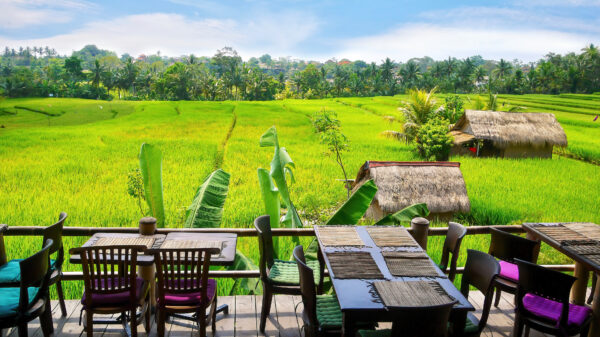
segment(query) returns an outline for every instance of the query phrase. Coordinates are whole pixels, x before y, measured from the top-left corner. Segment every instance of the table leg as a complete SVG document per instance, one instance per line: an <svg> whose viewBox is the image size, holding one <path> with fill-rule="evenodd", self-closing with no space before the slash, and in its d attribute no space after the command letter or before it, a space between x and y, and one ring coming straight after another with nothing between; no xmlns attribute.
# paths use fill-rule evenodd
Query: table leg
<svg viewBox="0 0 600 337"><path fill-rule="evenodd" d="M575 265L574 275L577 279L574 283L571 290L571 302L578 305L585 305L587 287L589 274L590 271L583 264L576 262Z"/></svg>
<svg viewBox="0 0 600 337"><path fill-rule="evenodd" d="M149 289L150 295L150 301L151 309L155 308L156 304L155 287L156 289L155 267L154 263L150 266L139 266L139 270L138 272L140 277L145 280L149 282L150 290Z"/></svg>
<svg viewBox="0 0 600 337"><path fill-rule="evenodd" d="M342 337L354 337L356 332L355 329L354 322L354 318L348 313L343 311L342 316L343 325L342 328Z"/></svg>
<svg viewBox="0 0 600 337"><path fill-rule="evenodd" d="M596 286L593 290L594 291L592 307L593 312L593 316L590 328L588 335L590 337L600 337L600 286ZM593 276L598 277L596 274Z"/></svg>
<svg viewBox="0 0 600 337"><path fill-rule="evenodd" d="M465 311L462 311L458 312L452 312L450 318L450 319L452 323L452 333L453 331L452 337L461 336L463 336L466 323L467 316L467 312Z"/></svg>

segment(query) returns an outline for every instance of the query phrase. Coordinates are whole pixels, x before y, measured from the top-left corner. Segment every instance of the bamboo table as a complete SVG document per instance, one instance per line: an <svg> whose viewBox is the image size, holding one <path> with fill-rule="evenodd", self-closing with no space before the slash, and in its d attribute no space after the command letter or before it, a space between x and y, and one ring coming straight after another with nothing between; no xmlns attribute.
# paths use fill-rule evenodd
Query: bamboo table
<svg viewBox="0 0 600 337"><path fill-rule="evenodd" d="M580 305L584 305L586 295L589 273L592 270L595 274L597 278L600 274L600 265L599 260L591 259L590 255L578 254L561 243L565 239L543 231L543 226L558 227L562 225L574 231L589 240L598 240L600 237L600 226L589 223L585 224L581 223L524 223L523 227L527 234L528 238L541 240L558 251L572 259L575 264L574 276L577 278L571 290L571 302ZM591 291L594 291L592 307L593 313L593 318L588 336L600 337L600 285ZM578 229L583 227L587 227L586 231Z"/></svg>
<svg viewBox="0 0 600 337"><path fill-rule="evenodd" d="M335 272L332 268L328 254L340 252L368 252L376 263L385 280L392 281L437 281L444 291L459 302L452 309L450 320L454 325L456 331L463 331L466 320L467 312L476 310L471 304L428 256L427 260L434 266L438 277L401 277L393 276L384 260L383 253L392 251L417 252L425 253L420 246L387 248L381 248L377 246L367 230L370 226L358 226L354 227L364 245L360 247L338 246L328 246L324 244L320 229L328 226L315 226L315 232L337 296L343 315L343 324L342 335L347 337L355 335L355 325L356 321L373 322L393 321L393 316L382 302L373 296L373 279L343 279L336 277ZM393 227L401 231L407 231L402 227ZM340 237L340 241L345 240Z"/></svg>

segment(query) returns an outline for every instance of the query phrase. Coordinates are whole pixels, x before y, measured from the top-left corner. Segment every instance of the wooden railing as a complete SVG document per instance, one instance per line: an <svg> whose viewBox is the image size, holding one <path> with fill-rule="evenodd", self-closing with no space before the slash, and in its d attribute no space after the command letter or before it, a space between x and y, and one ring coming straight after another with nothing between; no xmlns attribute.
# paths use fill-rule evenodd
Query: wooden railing
<svg viewBox="0 0 600 337"><path fill-rule="evenodd" d="M68 237L88 237L98 233L139 233L139 227L63 227L63 236ZM256 237L258 232L253 228L158 228L156 234L167 234L173 232L222 233L236 234L240 237ZM504 225L502 226L477 226L467 227L467 235L485 235L490 233L490 227L517 234L526 233L521 225ZM256 278L260 276L258 270L210 270L210 277L217 278ZM41 236L43 231L44 227L32 226L14 226L8 228L3 232L4 236ZM272 236L315 236L313 228L272 228ZM447 227L430 227L428 234L430 236L446 236L448 229ZM81 272L64 272L64 280L82 280L83 276ZM564 271L572 271L575 265L543 265L553 270ZM456 273L462 273L464 268L458 267ZM409 227L408 232L413 232Z"/></svg>

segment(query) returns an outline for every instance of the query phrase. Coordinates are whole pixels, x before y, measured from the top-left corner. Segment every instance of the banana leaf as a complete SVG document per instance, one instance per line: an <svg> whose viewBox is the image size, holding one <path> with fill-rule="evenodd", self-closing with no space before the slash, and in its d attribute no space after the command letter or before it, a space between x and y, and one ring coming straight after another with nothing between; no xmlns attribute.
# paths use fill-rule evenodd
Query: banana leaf
<svg viewBox="0 0 600 337"><path fill-rule="evenodd" d="M377 187L373 181L369 180L360 187L351 196L335 213L326 223L326 225L355 225L363 217L370 205L377 191Z"/></svg>
<svg viewBox="0 0 600 337"><path fill-rule="evenodd" d="M282 200L287 209L287 212L283 222L286 226L291 228L302 227L302 223L294 206L291 200L288 187L287 185L286 176L290 176L290 181L294 181L293 171L292 170L295 166L295 165L285 148L279 146L276 128L273 126L266 131L261 137L259 143L261 147L274 147L274 155L271 164L270 174L277 187Z"/></svg>
<svg viewBox="0 0 600 337"><path fill-rule="evenodd" d="M407 207L393 214L390 214L379 220L375 225L398 225L404 222L410 222L413 218L418 217L425 217L429 215L429 211L425 203L419 203Z"/></svg>
<svg viewBox="0 0 600 337"><path fill-rule="evenodd" d="M220 227L223 211L223 207L227 197L229 184L230 174L221 169L217 169L206 177L204 181L198 189L195 197L192 203L189 207L186 213L187 214L184 226L189 228L193 227L195 228Z"/></svg>
<svg viewBox="0 0 600 337"><path fill-rule="evenodd" d="M236 278L233 286L230 291L230 296L235 295L237 289L244 289L247 293L251 294L260 293L259 282L260 284L260 278ZM227 267L227 270L258 270L259 268L247 257L238 250L236 250L236 254L234 264Z"/></svg>
<svg viewBox="0 0 600 337"><path fill-rule="evenodd" d="M279 192L273 183L273 181L268 171L263 168L259 168L257 171L259 183L265 207L266 214L270 216L270 224L271 228L279 228L280 212L280 205ZM279 242L278 237L273 237L273 246L276 259L279 251Z"/></svg>
<svg viewBox="0 0 600 337"><path fill-rule="evenodd" d="M162 171L162 155L159 149L147 143L143 143L141 147L139 158L140 164L140 169L144 185L145 200L147 201L152 216L157 219L157 227L161 228L164 227L165 221L165 214L163 198Z"/></svg>

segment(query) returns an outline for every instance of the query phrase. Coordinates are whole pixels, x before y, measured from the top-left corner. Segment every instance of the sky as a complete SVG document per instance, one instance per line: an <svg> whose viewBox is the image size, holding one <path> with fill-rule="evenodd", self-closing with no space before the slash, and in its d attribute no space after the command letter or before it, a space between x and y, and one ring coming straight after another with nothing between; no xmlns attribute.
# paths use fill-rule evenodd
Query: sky
<svg viewBox="0 0 600 337"><path fill-rule="evenodd" d="M560 53L577 52L591 43L600 44L600 0L457 1L353 0L209 0L205 1L183 0L103 0L0 0L0 48L26 46L49 46L66 56L88 44L95 44L100 48L133 55L159 53L170 56L193 54L197 56L213 56L218 48L232 46L245 60L268 53L272 56L324 61L332 58L380 62L387 57L398 62L404 62L413 57L429 56L439 60L450 56L459 58L480 55L487 59L518 59L524 62L537 61L549 52Z"/></svg>

